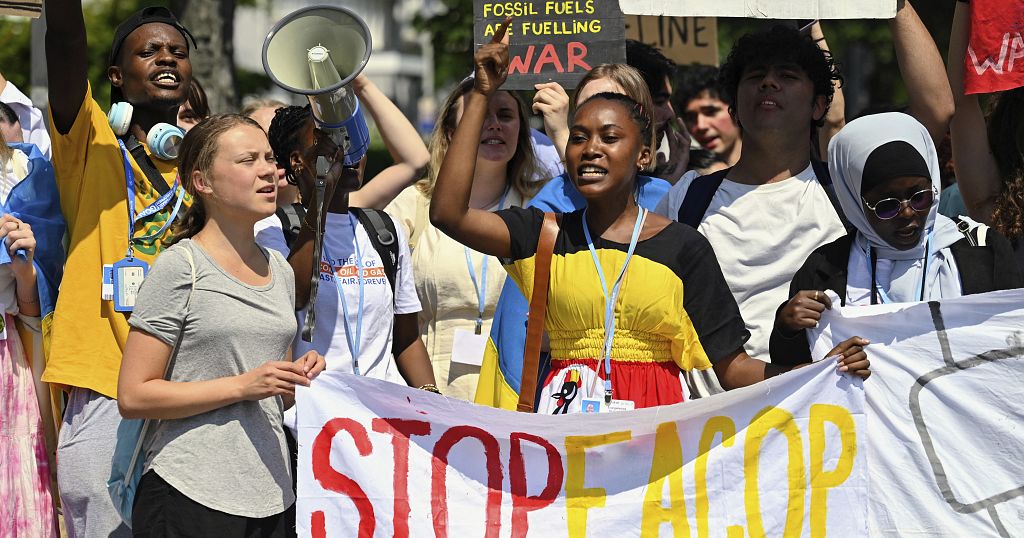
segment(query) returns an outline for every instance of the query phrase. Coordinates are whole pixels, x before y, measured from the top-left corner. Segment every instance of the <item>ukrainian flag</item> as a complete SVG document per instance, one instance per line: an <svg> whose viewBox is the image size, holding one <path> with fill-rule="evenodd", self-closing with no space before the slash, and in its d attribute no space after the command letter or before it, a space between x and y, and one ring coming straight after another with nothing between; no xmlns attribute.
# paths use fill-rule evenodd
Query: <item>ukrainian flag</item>
<svg viewBox="0 0 1024 538"><path fill-rule="evenodd" d="M14 186L2 208L2 214L11 214L30 225L36 240L34 259L37 275L37 283L45 343L55 306L65 260L63 241L67 226L62 213L53 167L34 144L10 143L10 147L23 152L29 157L28 174L24 179ZM6 248L0 248L0 265L12 262Z"/></svg>
<svg viewBox="0 0 1024 538"><path fill-rule="evenodd" d="M526 323L529 311L529 302L512 280L506 277L496 308L481 370L475 400L479 404L511 410L516 410L521 382L522 364L526 335ZM585 201L565 173L548 182L529 203L527 207L535 207L546 212L568 213L586 207ZM637 176L638 204L652 211L667 193L671 186L668 182L661 179L644 176ZM543 359L538 384L543 382L546 369Z"/></svg>

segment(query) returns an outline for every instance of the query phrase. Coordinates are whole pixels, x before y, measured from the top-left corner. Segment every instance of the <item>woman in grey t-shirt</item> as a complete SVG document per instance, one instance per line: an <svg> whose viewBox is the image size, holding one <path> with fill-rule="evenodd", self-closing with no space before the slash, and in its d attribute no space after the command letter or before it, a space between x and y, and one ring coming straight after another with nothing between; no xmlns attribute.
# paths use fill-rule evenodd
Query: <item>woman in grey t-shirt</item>
<svg viewBox="0 0 1024 538"><path fill-rule="evenodd" d="M134 533L147 536L284 536L287 528L285 510L294 503L294 495L282 425L282 411L293 404L295 385L307 386L324 367L324 358L313 351L292 362L290 348L296 331L294 278L291 269L279 253L261 248L254 241L253 223L274 213L276 206L276 169L267 137L258 124L240 115L213 116L190 130L182 142L179 169L183 184L193 201L175 235L183 240L160 255L138 291L120 372L118 402L123 417L157 419L145 440L145 471L138 488L133 511ZM182 337L167 380L164 372L180 332Z"/></svg>

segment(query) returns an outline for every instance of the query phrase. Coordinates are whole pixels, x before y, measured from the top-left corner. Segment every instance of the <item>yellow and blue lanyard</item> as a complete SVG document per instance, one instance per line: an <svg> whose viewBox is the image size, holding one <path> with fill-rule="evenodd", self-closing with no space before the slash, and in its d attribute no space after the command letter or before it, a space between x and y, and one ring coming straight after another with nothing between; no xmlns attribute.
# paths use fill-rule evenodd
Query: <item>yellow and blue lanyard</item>
<svg viewBox="0 0 1024 538"><path fill-rule="evenodd" d="M166 230L174 221L180 209L184 197L184 193L177 175L171 189L136 215L135 177L129 158L128 152L123 142L119 138L118 143L121 150L125 175L127 192L127 203L129 216L128 225L128 245L126 258L130 260L134 258L134 243L144 241L162 236ZM135 228L137 223L164 209L177 194L177 199L169 218L157 232L139 237L134 237Z"/></svg>
<svg viewBox="0 0 1024 538"><path fill-rule="evenodd" d="M361 375L359 364L359 356L361 345L361 338L364 310L364 292L363 261L357 233L357 222L350 209L348 216L352 227L356 269L356 274L358 285L359 295L356 319L356 329L354 335L349 320L349 309L340 278L334 270L333 258L328 251L326 241L324 241L323 248L324 256L331 271L342 307L346 341L352 358L353 372L357 375Z"/></svg>
<svg viewBox="0 0 1024 538"><path fill-rule="evenodd" d="M486 305L487 281L487 269L490 256L484 255L479 282L475 272L471 257L471 250L464 246L464 251L466 263L478 300L478 315L475 324L475 335L482 335L483 316L484 316ZM509 190L507 188L498 202L498 210L503 209Z"/></svg>
<svg viewBox="0 0 1024 538"><path fill-rule="evenodd" d="M614 310L624 277L639 240L640 233L647 215L647 209L640 208L638 213L624 263L609 294L605 276L592 239L587 222L585 208L582 216L584 233L602 288L605 299L605 314L604 327L605 333L603 353L603 363L606 376L604 381L605 393L605 402L610 403L613 396L611 362L611 354L616 323Z"/></svg>

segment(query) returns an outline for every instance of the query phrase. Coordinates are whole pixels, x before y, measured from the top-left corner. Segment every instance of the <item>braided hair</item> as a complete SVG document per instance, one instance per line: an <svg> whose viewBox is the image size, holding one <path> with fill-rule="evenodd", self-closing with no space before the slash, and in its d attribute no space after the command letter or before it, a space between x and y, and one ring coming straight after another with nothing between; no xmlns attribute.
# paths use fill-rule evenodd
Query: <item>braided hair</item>
<svg viewBox="0 0 1024 538"><path fill-rule="evenodd" d="M290 185L298 185L298 180L290 162L291 153L302 148L301 136L306 125L312 118L311 108L308 104L304 106L288 106L276 109L268 134L269 141L278 165L285 171L285 177Z"/></svg>
<svg viewBox="0 0 1024 538"><path fill-rule="evenodd" d="M576 113L585 104L596 99L600 99L620 103L629 111L631 119L634 121L640 130L642 139L646 146L652 138L653 112L630 97L623 94L612 92L600 92L590 97L576 108Z"/></svg>

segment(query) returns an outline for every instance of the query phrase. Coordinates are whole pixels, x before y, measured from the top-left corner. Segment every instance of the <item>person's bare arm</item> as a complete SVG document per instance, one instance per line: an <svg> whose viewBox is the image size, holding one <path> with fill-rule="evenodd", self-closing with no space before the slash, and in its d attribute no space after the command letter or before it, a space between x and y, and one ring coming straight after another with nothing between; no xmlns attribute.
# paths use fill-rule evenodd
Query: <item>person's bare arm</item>
<svg viewBox="0 0 1024 538"><path fill-rule="evenodd" d="M422 176L423 171L429 163L430 155L423 140L415 128L393 102L369 79L363 75L359 75L353 82L353 88L361 104L373 119L394 163L379 173L361 189L350 194L350 202L354 207L383 209L407 187Z"/></svg>
<svg viewBox="0 0 1024 538"><path fill-rule="evenodd" d="M436 384L435 378L427 352L420 336L417 312L407 314L395 314L393 328L393 342L392 349L399 372L409 386L418 388L423 386Z"/></svg>
<svg viewBox="0 0 1024 538"><path fill-rule="evenodd" d="M285 360L270 361L244 374L203 381L177 382L164 380L164 373L173 348L155 336L134 328L130 331L124 350L118 382L118 407L124 418L172 419L185 418L246 400L258 400L274 396L293 397L296 385L308 386L311 379L322 370L322 363L315 373L308 370L305 362L293 362Z"/></svg>
<svg viewBox="0 0 1024 538"><path fill-rule="evenodd" d="M508 55L508 37L505 31L510 23L510 18L499 29L490 43L481 47L475 55L475 76L474 89L465 95L463 115L457 127L446 155L440 167L431 200L429 216L433 225L460 243L482 253L499 257L509 257L511 253L511 238L507 227L502 219L492 212L470 208L469 203L481 131L490 99L507 77Z"/></svg>
<svg viewBox="0 0 1024 538"><path fill-rule="evenodd" d="M56 90L49 92L49 104L54 126L60 134L68 134L85 98L88 76L88 62L86 29L82 9L81 0L47 0L45 12L46 27L45 46L49 86Z"/></svg>
<svg viewBox="0 0 1024 538"><path fill-rule="evenodd" d="M841 85L837 82L833 82L834 92L831 105L824 118L824 125L818 130L819 154L823 160L827 160L828 143L845 125L845 99ZM822 50L830 52L828 45L819 21L815 21L810 28L810 36Z"/></svg>
<svg viewBox="0 0 1024 538"><path fill-rule="evenodd" d="M714 370L723 388L727 390L748 386L786 372L794 368L768 363L752 358L740 348L731 356L721 360L714 364ZM861 337L853 337L841 343L829 352L828 357L841 355L837 369L865 379L870 376L870 364L863 349L869 342Z"/></svg>
<svg viewBox="0 0 1024 538"><path fill-rule="evenodd" d="M964 67L970 31L970 8L967 3L956 2L948 53L947 73L955 104L955 113L950 128L955 173L963 201L971 217L979 221L990 224L995 202L1001 194L1002 184L1001 177L988 140L986 123L977 94L964 95Z"/></svg>
<svg viewBox="0 0 1024 538"><path fill-rule="evenodd" d="M900 0L896 16L889 22L901 76L908 90L910 114L926 127L936 145L944 138L954 111L954 104L951 90L943 69L942 58L930 34L908 0Z"/></svg>

